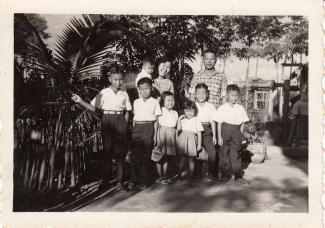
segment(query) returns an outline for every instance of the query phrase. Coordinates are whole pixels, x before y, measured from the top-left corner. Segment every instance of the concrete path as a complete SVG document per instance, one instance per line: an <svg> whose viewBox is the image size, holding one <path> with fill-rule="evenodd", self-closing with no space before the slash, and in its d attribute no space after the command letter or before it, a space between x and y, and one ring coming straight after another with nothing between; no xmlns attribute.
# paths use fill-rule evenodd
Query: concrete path
<svg viewBox="0 0 325 228"><path fill-rule="evenodd" d="M290 149L285 151L278 147L268 147L268 160L261 164L250 164L245 171L245 178L250 181L250 185L241 185L231 181L225 184L216 184L205 179L193 183L188 181L167 185L160 185L156 184L145 190L137 192L115 193L111 193L103 196L97 200L82 208L78 211L89 211L100 212L104 211L121 212L308 212L308 164L306 156L307 150L305 149L299 151ZM294 155L295 159L285 156L284 153Z"/></svg>

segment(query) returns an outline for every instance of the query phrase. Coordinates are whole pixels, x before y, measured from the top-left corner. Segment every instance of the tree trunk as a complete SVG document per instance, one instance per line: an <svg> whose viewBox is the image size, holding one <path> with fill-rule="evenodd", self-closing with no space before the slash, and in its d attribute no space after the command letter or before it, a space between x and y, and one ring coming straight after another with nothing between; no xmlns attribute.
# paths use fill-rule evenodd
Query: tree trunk
<svg viewBox="0 0 325 228"><path fill-rule="evenodd" d="M258 66L259 62L259 57L257 57L256 62L255 75L255 79L257 79Z"/></svg>

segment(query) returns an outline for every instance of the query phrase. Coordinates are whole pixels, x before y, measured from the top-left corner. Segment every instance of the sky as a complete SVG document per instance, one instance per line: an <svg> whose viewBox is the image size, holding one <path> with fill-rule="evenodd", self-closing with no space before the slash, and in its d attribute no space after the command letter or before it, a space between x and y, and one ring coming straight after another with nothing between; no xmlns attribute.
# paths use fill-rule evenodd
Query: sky
<svg viewBox="0 0 325 228"><path fill-rule="evenodd" d="M45 18L47 22L48 27L47 32L52 36L46 41L50 49L54 49L57 37L61 34L66 24L72 16L81 17L81 15L50 14L42 14L41 16ZM273 80L281 82L284 78L288 78L289 74L289 67L286 67L283 72L281 66L277 68L272 60L268 61L263 59L259 59L258 66L258 70L257 77L262 79L269 80ZM244 79L246 75L247 61L241 60L233 56L227 60L225 70L225 74L227 75L228 83L236 82L236 81ZM192 67L194 72L197 72L201 70L201 58L198 54L194 61L187 63ZM256 59L251 59L250 63L250 67L249 78L255 78ZM217 62L216 69L222 71L223 69L223 65L221 62ZM303 58L303 63L308 59Z"/></svg>

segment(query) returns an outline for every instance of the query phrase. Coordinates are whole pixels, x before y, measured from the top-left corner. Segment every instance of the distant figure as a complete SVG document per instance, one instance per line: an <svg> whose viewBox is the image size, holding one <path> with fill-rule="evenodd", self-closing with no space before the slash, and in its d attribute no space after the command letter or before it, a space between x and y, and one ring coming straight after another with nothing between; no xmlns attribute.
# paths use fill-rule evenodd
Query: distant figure
<svg viewBox="0 0 325 228"><path fill-rule="evenodd" d="M154 59L150 57L145 57L142 61L142 69L140 73L137 76L135 80L135 85L137 86L140 79L145 78L150 78L148 79L152 80L152 74L154 70ZM140 93L138 89L138 94L140 98L141 94Z"/></svg>

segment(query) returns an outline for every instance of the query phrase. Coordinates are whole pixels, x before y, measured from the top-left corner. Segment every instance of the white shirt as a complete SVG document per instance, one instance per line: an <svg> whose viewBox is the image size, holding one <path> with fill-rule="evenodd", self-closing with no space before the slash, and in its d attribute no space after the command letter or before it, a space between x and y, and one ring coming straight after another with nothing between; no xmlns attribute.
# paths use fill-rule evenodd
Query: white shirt
<svg viewBox="0 0 325 228"><path fill-rule="evenodd" d="M210 122L214 121L214 117L216 114L216 109L214 105L210 103L206 102L204 102L202 106L200 103L196 102L196 105L198 109L198 113L197 117L199 118L202 123Z"/></svg>
<svg viewBox="0 0 325 228"><path fill-rule="evenodd" d="M158 117L159 125L164 127L168 127L175 128L177 124L178 118L178 114L177 112L173 110L169 110L164 107L162 109L162 115Z"/></svg>
<svg viewBox="0 0 325 228"><path fill-rule="evenodd" d="M151 97L145 101L144 100L143 98L139 98L134 101L134 120L137 121L155 121L157 116L160 116L161 114L161 109L158 100L154 98Z"/></svg>
<svg viewBox="0 0 325 228"><path fill-rule="evenodd" d="M137 87L138 85L138 81L143 78L147 78L152 79L152 75L147 73L147 72L142 69L141 71L137 76L135 80L135 83Z"/></svg>
<svg viewBox="0 0 325 228"><path fill-rule="evenodd" d="M132 109L132 105L131 105L129 97L126 91L119 90L116 94L111 87L109 87L100 91L97 95L91 102L90 104L100 109L114 111L125 111L123 110L131 111Z"/></svg>
<svg viewBox="0 0 325 228"><path fill-rule="evenodd" d="M181 123L182 131L188 131L195 132L195 133L200 131L204 131L201 121L199 120L197 116L190 119L188 119L186 118L181 120Z"/></svg>
<svg viewBox="0 0 325 228"><path fill-rule="evenodd" d="M232 108L228 102L219 107L216 112L216 114L214 120L217 122L223 123L224 122L230 124L236 125L240 125L245 122L249 121L249 119L245 110L243 106L238 104L234 104L234 105Z"/></svg>

